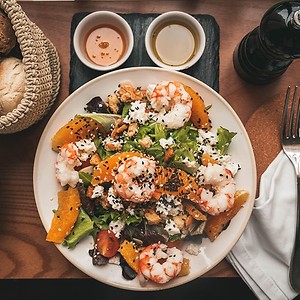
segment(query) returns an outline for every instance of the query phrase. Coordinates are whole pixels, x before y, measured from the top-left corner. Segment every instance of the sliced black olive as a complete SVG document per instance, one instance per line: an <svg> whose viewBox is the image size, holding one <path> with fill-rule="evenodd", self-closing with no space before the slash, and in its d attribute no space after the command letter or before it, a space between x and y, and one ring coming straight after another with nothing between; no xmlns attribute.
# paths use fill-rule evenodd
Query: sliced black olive
<svg viewBox="0 0 300 300"><path fill-rule="evenodd" d="M124 265L122 265L122 275L125 279L129 280L133 280L137 275L137 273L131 268L126 264Z"/></svg>
<svg viewBox="0 0 300 300"><path fill-rule="evenodd" d="M92 261L93 265L100 265L98 266L104 265L108 263L108 258L105 257L100 254L97 250L97 249L94 248L89 250L89 254L92 258Z"/></svg>
<svg viewBox="0 0 300 300"><path fill-rule="evenodd" d="M133 280L137 275L137 273L131 268L129 266L125 260L121 255L120 258L120 265L122 269L122 275L125 279L129 280Z"/></svg>

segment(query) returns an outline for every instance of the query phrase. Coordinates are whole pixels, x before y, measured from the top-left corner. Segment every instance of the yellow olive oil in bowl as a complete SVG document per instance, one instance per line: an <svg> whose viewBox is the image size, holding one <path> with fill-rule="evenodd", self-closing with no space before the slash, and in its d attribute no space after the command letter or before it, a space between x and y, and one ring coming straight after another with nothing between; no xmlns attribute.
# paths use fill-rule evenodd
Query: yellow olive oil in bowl
<svg viewBox="0 0 300 300"><path fill-rule="evenodd" d="M152 45L154 52L155 56L162 62L168 65L173 66L178 66L182 65L186 63L193 58L199 46L199 42L195 34L192 29L188 28L185 24L175 23L170 22L162 25L155 31L153 36Z"/></svg>
<svg viewBox="0 0 300 300"><path fill-rule="evenodd" d="M170 11L162 14L154 19L148 27L145 38L145 44L148 55L155 64L163 68L175 70L182 70L190 67L198 61L202 55L205 48L206 38L205 33L201 25L193 16L183 12L177 11Z"/></svg>

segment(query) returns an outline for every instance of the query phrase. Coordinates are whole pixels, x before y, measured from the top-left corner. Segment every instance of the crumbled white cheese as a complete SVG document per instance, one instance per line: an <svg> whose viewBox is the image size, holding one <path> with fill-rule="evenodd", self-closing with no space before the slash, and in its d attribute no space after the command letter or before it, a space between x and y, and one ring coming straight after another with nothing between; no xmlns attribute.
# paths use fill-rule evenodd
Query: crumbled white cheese
<svg viewBox="0 0 300 300"><path fill-rule="evenodd" d="M157 114L153 115L152 118L154 120L158 123L162 124L167 128L172 129L176 129L182 127L189 119L191 112L191 105L181 104L183 103L179 103L174 105L172 109L168 111L165 109L160 110Z"/></svg>
<svg viewBox="0 0 300 300"><path fill-rule="evenodd" d="M121 198L118 197L115 193L113 187L110 187L108 190L108 195L107 199L113 210L114 209L120 211L122 211L124 208Z"/></svg>
<svg viewBox="0 0 300 300"><path fill-rule="evenodd" d="M171 137L170 137L167 139L162 138L159 140L160 146L164 149L166 149L173 144L174 144L174 139Z"/></svg>
<svg viewBox="0 0 300 300"><path fill-rule="evenodd" d="M166 224L164 228L168 233L170 235L180 234L180 230L173 220L169 219L166 222Z"/></svg>
<svg viewBox="0 0 300 300"><path fill-rule="evenodd" d="M111 221L109 224L109 229L114 232L115 236L118 238L122 237L121 236L121 233L125 227L125 221L119 220L115 220L117 221Z"/></svg>
<svg viewBox="0 0 300 300"><path fill-rule="evenodd" d="M182 162L183 163L188 167L191 168L197 168L198 166L197 162L194 160L195 161L190 161L188 157L187 157L183 159Z"/></svg>
<svg viewBox="0 0 300 300"><path fill-rule="evenodd" d="M126 213L127 211L129 215L134 216L135 215L135 211L134 208L129 206L129 207L126 208Z"/></svg>
<svg viewBox="0 0 300 300"><path fill-rule="evenodd" d="M138 100L131 103L131 107L128 112L128 115L124 118L123 122L128 124L132 122L137 122L141 124L143 124L149 119L149 115L147 111L146 113L146 103L145 103Z"/></svg>
<svg viewBox="0 0 300 300"><path fill-rule="evenodd" d="M91 155L95 153L97 149L94 143L94 142L91 141L91 139L84 139L75 143L79 151L79 158L81 161L85 161L91 157Z"/></svg>
<svg viewBox="0 0 300 300"><path fill-rule="evenodd" d="M118 151L122 149L122 140L115 140L109 136L105 138L102 143L105 150L112 151Z"/></svg>
<svg viewBox="0 0 300 300"><path fill-rule="evenodd" d="M100 185L96 186L95 186L93 190L93 193L91 197L92 199L97 198L102 196L104 191L104 187Z"/></svg>
<svg viewBox="0 0 300 300"><path fill-rule="evenodd" d="M164 195L157 201L156 206L156 212L160 215L165 216L163 217L172 216L176 216L183 212L183 207L181 202L180 199L179 199L172 195L166 195L168 194Z"/></svg>
<svg viewBox="0 0 300 300"><path fill-rule="evenodd" d="M200 129L198 129L198 133L197 142L211 145L215 145L217 143L217 139L216 135L212 132L211 131L207 131Z"/></svg>

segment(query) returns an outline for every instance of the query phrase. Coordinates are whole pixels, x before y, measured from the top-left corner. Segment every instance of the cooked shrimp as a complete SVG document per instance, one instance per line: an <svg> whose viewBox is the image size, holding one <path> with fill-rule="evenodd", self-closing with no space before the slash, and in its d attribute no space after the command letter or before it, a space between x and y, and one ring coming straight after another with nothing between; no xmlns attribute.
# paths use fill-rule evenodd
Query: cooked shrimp
<svg viewBox="0 0 300 300"><path fill-rule="evenodd" d="M185 104L191 104L191 98L189 94L185 91L184 87L181 83L174 81L161 81L154 86L152 85L148 86L147 94L150 99L151 106L158 112L164 108L168 111L176 104L180 103Z"/></svg>
<svg viewBox="0 0 300 300"><path fill-rule="evenodd" d="M163 81L153 85L149 85L147 91L147 95L151 106L157 113L154 119L158 122L164 124L168 128L175 129L181 127L190 119L192 106L192 100L190 96L186 91L184 87L181 83L174 81Z"/></svg>
<svg viewBox="0 0 300 300"><path fill-rule="evenodd" d="M234 180L231 172L223 166L215 164L210 164L204 169L203 178L203 183L205 187L199 188L198 193L200 197L200 202L199 204L202 210L212 215L217 215L232 208L234 204L234 196L236 189L236 183ZM206 188L207 184L211 187L210 189Z"/></svg>
<svg viewBox="0 0 300 300"><path fill-rule="evenodd" d="M183 252L175 247L168 248L166 244L156 243L146 247L141 253L139 258L139 271L145 278L153 281L160 284L164 284L174 278L178 275L181 269L183 261Z"/></svg>
<svg viewBox="0 0 300 300"><path fill-rule="evenodd" d="M74 143L68 143L63 145L60 150L60 155L66 158L71 162L69 163L74 163L78 158L79 155L78 148Z"/></svg>
<svg viewBox="0 0 300 300"><path fill-rule="evenodd" d="M149 201L153 195L155 191L155 187L153 181L153 176L155 172L155 161L144 157L132 157L127 159L124 163L119 166L117 173L114 179L114 187L118 195L125 200L138 203Z"/></svg>
<svg viewBox="0 0 300 300"><path fill-rule="evenodd" d="M56 160L55 167L56 165L56 176L61 185L64 186L68 184L72 187L75 187L79 179L79 177L78 172L74 170L75 167L81 165L81 163L79 159L78 158L79 154L78 149L76 145L72 143L69 143L62 146Z"/></svg>
<svg viewBox="0 0 300 300"><path fill-rule="evenodd" d="M83 139L75 143L69 143L65 144L61 147L56 160L56 177L63 187L68 184L74 188L79 180L79 175L75 168L76 167L81 166L83 161L87 161L96 151L96 146L91 140L87 139Z"/></svg>

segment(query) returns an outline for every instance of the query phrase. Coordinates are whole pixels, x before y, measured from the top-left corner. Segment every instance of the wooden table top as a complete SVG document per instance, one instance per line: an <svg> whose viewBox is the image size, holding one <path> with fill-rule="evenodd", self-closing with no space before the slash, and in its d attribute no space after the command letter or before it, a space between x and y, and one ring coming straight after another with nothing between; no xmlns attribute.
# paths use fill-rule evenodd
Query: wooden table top
<svg viewBox="0 0 300 300"><path fill-rule="evenodd" d="M8 135L0 135L0 278L8 279L27 278L86 278L88 277L67 261L54 245L45 241L45 230L39 217L35 203L33 191L33 165L36 148L43 130L52 113L64 100L68 96L69 80L70 46L70 26L72 17L75 13L83 11L109 10L119 13L160 13L172 10L179 10L194 14L209 14L215 18L220 28L220 94L229 102L249 131L255 124L254 117L258 116L262 126L264 126L264 119L261 114L265 107L272 107L276 111L274 100L284 93L288 85L295 85L300 83L300 61L294 61L282 77L274 83L263 86L256 86L248 83L239 78L234 69L232 57L234 49L243 36L259 24L261 18L266 10L277 1L273 0L205 0L199 1L175 0L169 1L161 0L155 1L149 0L145 1L139 0L124 1L109 0L105 1L22 1L20 4L30 19L39 26L46 36L50 39L57 49L60 57L62 75L60 92L50 112L40 122L21 132ZM232 267L225 259L202 277L239 277ZM258 178L280 149L276 141L276 147L271 150L266 149L263 157L259 157L259 141L253 148L260 164L258 168ZM249 137L254 140L255 133Z"/></svg>

